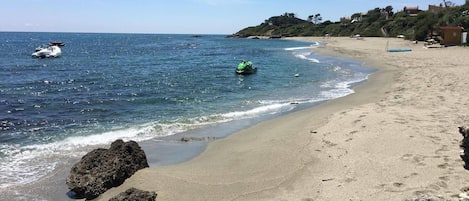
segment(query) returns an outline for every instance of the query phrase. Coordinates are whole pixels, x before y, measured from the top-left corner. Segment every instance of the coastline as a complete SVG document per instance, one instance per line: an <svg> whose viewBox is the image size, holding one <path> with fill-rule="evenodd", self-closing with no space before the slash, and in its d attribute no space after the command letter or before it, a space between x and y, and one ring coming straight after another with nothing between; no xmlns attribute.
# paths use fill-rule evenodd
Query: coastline
<svg viewBox="0 0 469 201"><path fill-rule="evenodd" d="M328 172L320 166L321 160L320 152L309 149L322 147L321 140L318 136L316 129L327 124L329 115L364 102L375 101L384 94L385 85L391 84L393 75L392 69L381 65L377 65L372 61L366 61L365 65L374 67L380 70L370 76L366 82L354 87L355 93L341 98L330 100L316 106L260 123L215 142L211 142L203 153L192 160L179 164L145 169L138 172L119 187L110 190L96 200L106 200L132 186L145 190L156 191L158 195L157 200L271 200L279 197L270 197L272 193L284 183L294 181L303 174L314 172L320 177ZM325 48L315 48L314 52L327 56L335 56L355 60L359 60L351 54L338 53L329 46ZM313 198L317 196L296 197L300 194L283 198L289 200L298 198L302 199ZM318 41L322 38L290 38L294 40L311 41ZM304 147L300 149L290 149L293 147ZM309 194L313 192L308 191L303 192ZM328 179L324 177L318 181Z"/></svg>
<svg viewBox="0 0 469 201"><path fill-rule="evenodd" d="M459 156L459 143L461 137L456 128L466 122L469 111L465 104L469 103L466 75L469 71L464 64L464 58L469 50L463 47L424 49L422 45L399 39L381 38L366 38L362 40L347 38L293 38L297 40L319 40L327 43L326 48L318 48L315 52L326 55L335 55L361 61L379 69L364 83L354 88L355 93L345 97L328 101L320 105L260 123L223 139L210 143L205 151L194 159L180 164L146 169L139 171L122 185L103 194L98 200L106 200L130 187L157 192L159 200L401 200L413 197L441 197L454 200L467 186L467 173ZM411 47L413 51L404 53L385 53L386 44L393 48Z"/></svg>
<svg viewBox="0 0 469 201"><path fill-rule="evenodd" d="M468 186L465 178L467 173L459 156L459 142L461 137L456 128L467 122L469 110L465 106L468 102L465 75L469 74L469 69L464 68L464 56L469 52L467 48L457 47L433 49L422 49L423 45L399 39L369 38L362 40L343 38L299 37L290 40L317 41L328 43L325 47L317 48L312 51L321 55L334 56L355 60L378 69L366 82L354 87L355 93L344 97L328 101L316 106L259 123L209 144L203 153L188 161L179 164L143 169L130 178L121 186L111 189L95 200L106 200L131 187L157 192L157 200L401 200L415 196L439 196L449 199L457 199L457 195ZM403 53L389 53L384 51L386 44L393 48L411 47L414 51Z"/></svg>

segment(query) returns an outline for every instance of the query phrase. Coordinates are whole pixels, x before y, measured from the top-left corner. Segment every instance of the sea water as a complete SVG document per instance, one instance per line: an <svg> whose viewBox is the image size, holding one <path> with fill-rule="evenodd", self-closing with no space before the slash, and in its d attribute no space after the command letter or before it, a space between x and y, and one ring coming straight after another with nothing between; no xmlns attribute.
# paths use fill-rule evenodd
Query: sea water
<svg viewBox="0 0 469 201"><path fill-rule="evenodd" d="M133 140L139 142L151 140L162 140L166 137L211 127L215 125L240 122L252 119L264 119L277 115L285 114L299 108L354 93L350 86L366 79L373 69L364 67L359 63L342 59L317 56L310 50L323 44L284 40L260 40L227 38L222 35L203 35L127 34L59 33L18 33L2 32L0 36L0 118L0 189L28 184L52 173L64 160L81 157L93 148L106 146L116 139ZM63 41L62 57L42 59L31 58L35 48L51 41ZM255 75L236 75L233 70L241 60L250 60L258 70Z"/></svg>

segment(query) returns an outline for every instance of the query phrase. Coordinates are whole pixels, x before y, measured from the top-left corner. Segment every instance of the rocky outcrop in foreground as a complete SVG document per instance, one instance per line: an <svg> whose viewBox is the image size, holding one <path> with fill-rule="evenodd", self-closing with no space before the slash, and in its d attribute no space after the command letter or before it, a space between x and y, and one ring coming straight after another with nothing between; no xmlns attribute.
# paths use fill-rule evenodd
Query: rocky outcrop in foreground
<svg viewBox="0 0 469 201"><path fill-rule="evenodd" d="M119 194L110 199L109 201L155 201L157 195L155 192L143 191L135 188L131 188L127 190L126 191Z"/></svg>
<svg viewBox="0 0 469 201"><path fill-rule="evenodd" d="M66 180L66 183L68 187L73 194L74 198L79 198L94 199L109 189L120 185L138 170L144 168L149 167L145 153L135 141L123 142L123 140L115 140L109 149L104 149L100 148L92 151L83 156L81 160L72 167L70 174Z"/></svg>
<svg viewBox="0 0 469 201"><path fill-rule="evenodd" d="M461 151L461 158L464 162L465 163L464 167L465 169L469 169L469 128L466 126L460 126L462 127L458 127L459 131L459 132L463 137L460 146L462 150Z"/></svg>

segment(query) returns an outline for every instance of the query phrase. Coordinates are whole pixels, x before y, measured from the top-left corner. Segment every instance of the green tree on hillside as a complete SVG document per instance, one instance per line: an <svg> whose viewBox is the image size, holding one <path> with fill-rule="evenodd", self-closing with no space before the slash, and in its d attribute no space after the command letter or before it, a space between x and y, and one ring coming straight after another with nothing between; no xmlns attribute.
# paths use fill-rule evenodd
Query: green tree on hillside
<svg viewBox="0 0 469 201"><path fill-rule="evenodd" d="M399 12L393 13L393 6L387 6L383 8L374 8L365 13L356 13L351 16L351 21L334 22L328 21L322 22L322 18L319 13L308 16L307 20L303 20L296 17L294 13L285 12L283 15L271 17L263 23L257 26L245 28L236 33L235 36L245 37L255 35L268 36L272 35L293 36L322 36L327 33L333 36L348 36L358 34L365 36L385 36L394 37L398 35L404 35L407 39L418 40L424 40L430 33L439 31L439 27L444 26L456 26L469 27L469 4L467 1L464 5L460 6L447 7L438 13L433 13L429 11L420 11L417 16L411 16L404 12Z"/></svg>
<svg viewBox="0 0 469 201"><path fill-rule="evenodd" d="M387 12L389 16L393 16L394 15L393 8L393 7L389 5L390 6L386 6L383 10Z"/></svg>
<svg viewBox="0 0 469 201"><path fill-rule="evenodd" d="M313 22L315 24L319 24L322 20L321 14L318 13L313 15L308 16L308 21Z"/></svg>

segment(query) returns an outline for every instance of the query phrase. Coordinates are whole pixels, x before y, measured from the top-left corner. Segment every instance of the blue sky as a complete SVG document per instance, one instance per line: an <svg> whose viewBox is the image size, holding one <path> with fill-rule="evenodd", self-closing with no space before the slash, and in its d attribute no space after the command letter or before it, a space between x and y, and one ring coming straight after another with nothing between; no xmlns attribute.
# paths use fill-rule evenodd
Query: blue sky
<svg viewBox="0 0 469 201"><path fill-rule="evenodd" d="M313 14L320 13L324 20L338 21L341 16L349 16L358 12L364 12L377 7L383 8L389 5L393 6L395 12L401 10L405 6L419 6L421 10L426 10L429 4L439 5L442 1L436 0L306 0L49 0L45 1L33 0L4 0L0 7L0 31L29 31L52 32L88 32L111 33L170 33L193 34L231 34L249 26L256 26L273 16L277 16L286 12L295 13L297 17L304 19ZM463 5L466 0L451 0L457 5Z"/></svg>

